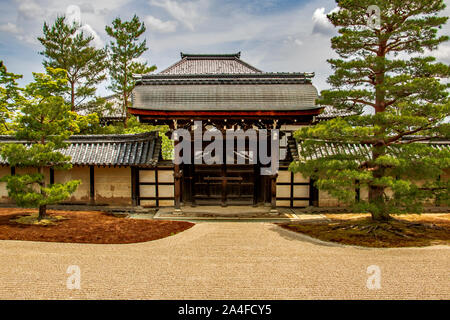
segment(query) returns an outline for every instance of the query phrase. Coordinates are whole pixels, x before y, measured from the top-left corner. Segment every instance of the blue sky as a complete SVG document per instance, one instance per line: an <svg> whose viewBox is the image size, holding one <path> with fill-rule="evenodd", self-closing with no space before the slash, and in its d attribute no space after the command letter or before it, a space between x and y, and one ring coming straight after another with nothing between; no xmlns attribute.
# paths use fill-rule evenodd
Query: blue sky
<svg viewBox="0 0 450 320"><path fill-rule="evenodd" d="M325 59L335 56L330 48L330 38L337 33L324 16L336 7L335 0L301 1L285 0L148 0L143 1L129 0L82 0L78 1L60 0L2 0L0 15L0 59L4 61L9 71L24 75L23 84L32 79L31 72L42 72L42 56L37 53L43 49L35 37L41 35L44 21L51 23L57 15L64 14L82 23L84 30L95 36L95 44L100 47L109 42L103 27L118 16L128 20L135 13L146 23L147 30L144 36L150 49L143 55L142 59L157 65L159 72L180 59L180 51L190 53L229 53L241 51L243 60L264 71L277 72L315 72L316 76L313 82L320 90L327 88L326 79L331 71ZM439 60L450 63L450 44L444 44L435 54ZM104 95L108 94L104 84L97 93ZM447 7L445 14L450 16L450 0L446 0ZM448 23L441 32L450 34L450 27Z"/></svg>

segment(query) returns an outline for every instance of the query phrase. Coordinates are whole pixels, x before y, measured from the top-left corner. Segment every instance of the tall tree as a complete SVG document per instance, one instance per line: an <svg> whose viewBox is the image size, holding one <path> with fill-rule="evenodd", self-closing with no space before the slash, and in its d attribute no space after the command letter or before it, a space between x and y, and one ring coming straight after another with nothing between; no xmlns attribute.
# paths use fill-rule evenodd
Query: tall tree
<svg viewBox="0 0 450 320"><path fill-rule="evenodd" d="M10 133L13 128L12 127L11 121L13 118L23 99L22 95L21 90L18 86L17 80L23 77L20 75L8 72L6 67L0 59L0 133L3 134Z"/></svg>
<svg viewBox="0 0 450 320"><path fill-rule="evenodd" d="M420 212L423 202L434 194L440 194L441 200L448 199L448 181L438 180L444 169L450 166L450 151L447 147L436 148L418 141L450 137L450 124L443 120L450 115L449 84L445 81L450 75L450 66L438 63L428 53L450 38L445 35L440 37L438 30L449 18L438 15L445 7L443 0L339 0L338 4L339 10L327 16L330 22L339 29L339 35L332 38L331 45L340 58L328 60L334 72L327 80L333 89L322 91L320 105L331 105L340 110L355 112L359 115L331 120L299 131L295 135L301 142L303 161L291 164L291 170L299 171L316 179L317 188L326 190L339 199L356 205L359 209L370 212L373 220L390 220L390 214L415 211ZM368 201L355 200L355 187L368 189ZM377 5L380 13L379 19L371 14L379 11L371 5ZM362 113L363 109L372 110L371 114ZM423 186L418 185L421 180L427 181ZM334 151L328 152L332 142Z"/></svg>
<svg viewBox="0 0 450 320"><path fill-rule="evenodd" d="M106 78L106 59L107 55L105 49L96 49L91 42L95 39L92 35L86 35L81 28L80 24L76 22L70 23L66 22L65 16L56 17L54 24L50 27L45 21L43 29L43 37L37 38L45 48L40 54L45 57L43 64L46 67L59 68L66 70L70 87L70 98L71 110L75 111L77 106L94 96L96 92L96 86Z"/></svg>
<svg viewBox="0 0 450 320"><path fill-rule="evenodd" d="M128 109L131 93L135 85L135 81L132 74L144 74L156 70L156 66L149 67L146 62L139 62L138 59L148 49L146 46L146 39L139 43L139 37L147 30L144 24L135 14L131 20L122 22L121 18L117 18L112 22L112 26L106 26L105 30L109 36L113 38L108 47L109 57L109 71L111 79L111 84L110 89L121 96L123 109L126 116L124 122L126 128L129 116Z"/></svg>
<svg viewBox="0 0 450 320"><path fill-rule="evenodd" d="M48 68L48 74L34 73L34 81L27 86L24 91L25 99L20 113L17 117L18 126L15 135L16 139L27 143L13 143L3 145L0 151L1 156L8 161L9 165L15 167L37 168L37 173L18 175L10 175L3 177L1 181L6 181L9 196L16 201L17 205L23 207L39 207L39 220L45 216L47 205L57 203L68 198L76 189L80 182L76 180L61 184L46 185L45 175L50 173L45 169L51 168L64 170L71 169L70 157L63 155L59 150L68 146L65 141L77 127L75 122L76 114L70 111L70 105L66 104L62 95L67 89L66 70Z"/></svg>

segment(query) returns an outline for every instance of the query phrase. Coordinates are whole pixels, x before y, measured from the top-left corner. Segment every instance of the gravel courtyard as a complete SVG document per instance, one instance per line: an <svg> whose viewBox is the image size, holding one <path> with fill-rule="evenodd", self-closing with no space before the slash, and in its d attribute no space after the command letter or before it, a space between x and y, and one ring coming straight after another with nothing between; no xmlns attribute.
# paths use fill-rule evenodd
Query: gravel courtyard
<svg viewBox="0 0 450 320"><path fill-rule="evenodd" d="M450 246L437 246L425 248L369 249L326 244L267 223L210 222L197 224L192 228L174 236L146 243L117 245L48 243L40 242L0 241L0 299L450 299ZM380 266L381 271L381 289L367 289L366 282L368 278L367 267L372 265ZM66 285L68 277L67 268L72 265L79 266L81 273L81 288L69 290Z"/></svg>

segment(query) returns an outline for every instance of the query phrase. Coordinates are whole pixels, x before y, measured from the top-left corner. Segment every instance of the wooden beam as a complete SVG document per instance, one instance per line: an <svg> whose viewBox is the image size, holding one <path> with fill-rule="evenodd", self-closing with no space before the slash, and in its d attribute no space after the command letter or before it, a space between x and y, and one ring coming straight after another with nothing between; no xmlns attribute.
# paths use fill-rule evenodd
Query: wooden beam
<svg viewBox="0 0 450 320"><path fill-rule="evenodd" d="M290 117L294 116L311 115L319 115L322 109L322 108L310 110L281 111L263 111L259 110L249 111L183 111L172 111L152 110L148 110L129 108L129 112L134 115L153 116L159 116L157 117L165 116L170 117L174 119L173 117L180 117L187 118L192 117L194 118L199 116L204 117L225 117L267 117L286 116Z"/></svg>

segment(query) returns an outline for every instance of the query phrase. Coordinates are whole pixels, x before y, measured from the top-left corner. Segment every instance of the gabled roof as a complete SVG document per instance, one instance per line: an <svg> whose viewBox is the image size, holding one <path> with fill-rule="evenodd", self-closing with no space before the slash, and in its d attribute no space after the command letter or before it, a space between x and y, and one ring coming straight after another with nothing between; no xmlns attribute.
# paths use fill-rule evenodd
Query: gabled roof
<svg viewBox="0 0 450 320"><path fill-rule="evenodd" d="M261 71L245 62L240 59L240 52L233 54L191 54L181 53L181 60L159 73L162 75L176 75L199 74L246 74L261 73Z"/></svg>
<svg viewBox="0 0 450 320"><path fill-rule="evenodd" d="M135 114L139 111L160 112L186 111L193 112L211 112L215 111L232 112L256 112L261 111L270 112L299 111L314 110L318 113L321 108L315 104L318 94L317 89L310 83L315 73L265 73L240 60L240 53L232 54L189 54L181 53L182 60L158 74L135 75L136 85L132 94L132 108L130 112Z"/></svg>
<svg viewBox="0 0 450 320"><path fill-rule="evenodd" d="M137 134L115 135L85 135L71 136L68 141L69 146L65 149L59 151L66 156L71 156L71 161L72 165L85 166L89 165L106 166L128 166L151 167L156 165L159 158L161 147L161 143L158 131ZM0 136L0 144L7 143L22 143L26 144L28 142L16 140L14 136L3 136ZM5 160L0 157L0 164L5 165L9 164Z"/></svg>

